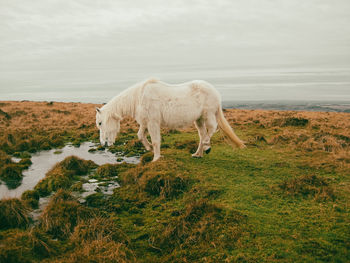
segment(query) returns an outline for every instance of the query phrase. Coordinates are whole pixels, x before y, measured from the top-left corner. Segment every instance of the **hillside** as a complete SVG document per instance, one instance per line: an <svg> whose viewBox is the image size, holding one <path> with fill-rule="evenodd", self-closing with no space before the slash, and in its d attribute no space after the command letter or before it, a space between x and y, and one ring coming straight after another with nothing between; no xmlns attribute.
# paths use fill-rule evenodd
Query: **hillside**
<svg viewBox="0 0 350 263"><path fill-rule="evenodd" d="M201 159L190 158L196 147L199 136L194 128L183 130L163 130L162 159L155 163L149 163L151 155L145 152L136 139L137 125L131 120L125 120L122 125L121 133L111 151L122 152L126 155L142 155L140 164L98 165L70 156L52 168L34 190L25 192L20 199L5 199L0 201L0 262L224 262L350 262L350 206L350 113L247 110L228 109L224 114L239 137L246 142L247 148L243 150L230 148L219 132L214 135L212 142L212 151ZM43 102L0 102L0 180L9 187L15 188L21 183L22 171L30 167L30 156L35 152L62 147L69 142L78 147L84 141L97 141L99 137L95 124L95 104ZM122 186L109 196L99 193L87 197L84 203L79 202L73 193L81 191L81 184L86 181L85 176L103 181L114 179ZM30 212L38 207L38 198L50 195L50 201L37 220L32 219ZM18 164L11 160L14 156L22 159Z"/></svg>

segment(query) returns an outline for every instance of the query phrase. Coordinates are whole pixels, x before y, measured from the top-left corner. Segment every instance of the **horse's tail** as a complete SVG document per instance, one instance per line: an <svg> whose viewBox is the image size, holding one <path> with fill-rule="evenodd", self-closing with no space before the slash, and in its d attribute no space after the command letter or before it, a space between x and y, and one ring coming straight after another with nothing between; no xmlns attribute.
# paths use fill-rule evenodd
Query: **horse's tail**
<svg viewBox="0 0 350 263"><path fill-rule="evenodd" d="M227 139L228 143L233 147L235 146L241 148L241 149L246 147L243 142L243 141L239 139L237 135L236 135L226 119L221 108L222 107L220 107L217 113L217 119L218 125L220 129L224 134Z"/></svg>

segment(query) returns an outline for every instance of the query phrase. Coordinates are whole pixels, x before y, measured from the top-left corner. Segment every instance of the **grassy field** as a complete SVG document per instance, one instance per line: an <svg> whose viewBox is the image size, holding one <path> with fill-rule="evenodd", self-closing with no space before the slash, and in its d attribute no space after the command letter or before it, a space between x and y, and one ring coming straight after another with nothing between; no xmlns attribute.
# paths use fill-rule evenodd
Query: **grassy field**
<svg viewBox="0 0 350 263"><path fill-rule="evenodd" d="M225 115L236 132L247 144L247 148L243 150L229 148L220 133L215 134L212 141L212 151L201 159L191 158L191 154L196 148L198 137L195 129L163 131L162 159L154 164L150 162L152 154L146 153L136 139L137 126L129 119L123 123L120 136L110 151L121 151L128 155L142 155L140 164L97 165L75 157L69 157L52 168L34 190L25 192L20 199L6 199L0 201L0 262L279 262L350 262L350 113L332 113L248 110L226 110ZM63 147L68 141L78 146L83 141L97 141L99 135L94 123L94 104L30 102L0 102L0 179L10 187L14 188L20 184L23 170L29 167L31 154L41 150ZM72 193L82 191L81 186L86 180L85 175L105 182L116 177L121 186L110 196L97 193L87 197L82 205ZM31 218L30 212L37 207L39 197L51 194L50 201L36 222ZM23 159L19 164L11 161L12 155Z"/></svg>

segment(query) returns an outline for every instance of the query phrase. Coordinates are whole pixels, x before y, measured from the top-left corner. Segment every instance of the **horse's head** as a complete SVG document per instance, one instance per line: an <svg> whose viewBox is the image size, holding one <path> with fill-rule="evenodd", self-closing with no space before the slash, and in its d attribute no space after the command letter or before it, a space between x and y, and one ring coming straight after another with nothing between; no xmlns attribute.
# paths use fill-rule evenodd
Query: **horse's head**
<svg viewBox="0 0 350 263"><path fill-rule="evenodd" d="M97 127L100 131L100 142L102 146L110 146L114 143L118 133L120 129L120 123L121 117L116 114L117 113L112 113L102 108L103 109L96 108L96 123Z"/></svg>

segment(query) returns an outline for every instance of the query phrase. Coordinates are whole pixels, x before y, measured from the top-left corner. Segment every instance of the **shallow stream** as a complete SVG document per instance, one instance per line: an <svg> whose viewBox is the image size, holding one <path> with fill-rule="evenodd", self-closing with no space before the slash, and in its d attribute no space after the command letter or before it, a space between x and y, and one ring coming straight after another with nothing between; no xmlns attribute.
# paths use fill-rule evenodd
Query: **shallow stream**
<svg viewBox="0 0 350 263"><path fill-rule="evenodd" d="M99 165L109 163L113 164L122 162L133 163L135 164L139 162L139 158L135 157L124 157L118 156L106 150L89 152L89 149L97 147L97 145L91 142L85 142L80 145L80 147L75 147L71 145L67 145L60 149L52 149L47 151L43 151L33 154L31 158L32 164L28 170L23 171L23 179L21 185L15 189L9 189L3 181L0 187L0 199L16 197L21 197L22 193L27 190L32 190L35 186L56 163L61 161L67 157L73 155L86 160L90 160ZM88 193L90 188L86 184L87 191ZM16 158L13 158L13 161L20 161ZM87 192L83 195L86 196Z"/></svg>

